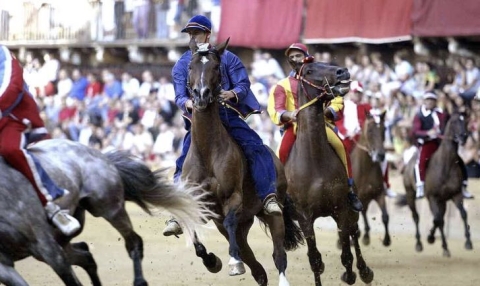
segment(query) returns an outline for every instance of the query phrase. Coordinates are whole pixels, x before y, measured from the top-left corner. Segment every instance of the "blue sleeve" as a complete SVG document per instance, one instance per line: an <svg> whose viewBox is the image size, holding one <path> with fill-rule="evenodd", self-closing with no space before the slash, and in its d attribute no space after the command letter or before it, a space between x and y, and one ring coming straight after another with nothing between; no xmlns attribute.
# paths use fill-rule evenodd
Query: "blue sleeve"
<svg viewBox="0 0 480 286"><path fill-rule="evenodd" d="M182 56L177 62L174 66L172 70L172 75L175 94L175 102L178 108L188 113L185 107L185 103L189 98L187 87L187 81L188 73L187 69L188 65L188 61Z"/></svg>
<svg viewBox="0 0 480 286"><path fill-rule="evenodd" d="M224 67L226 69L228 76L228 82L230 82L230 89L236 93L238 100L238 102L242 102L247 96L249 92L250 88L250 83L247 71L245 67L239 58L231 52L227 51L224 55L223 61L225 62Z"/></svg>

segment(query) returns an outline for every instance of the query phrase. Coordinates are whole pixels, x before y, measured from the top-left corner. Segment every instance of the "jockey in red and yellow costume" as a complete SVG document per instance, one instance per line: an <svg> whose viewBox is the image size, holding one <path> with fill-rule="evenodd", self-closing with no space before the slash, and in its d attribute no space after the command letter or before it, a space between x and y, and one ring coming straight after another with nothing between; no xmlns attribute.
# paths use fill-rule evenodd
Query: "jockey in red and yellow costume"
<svg viewBox="0 0 480 286"><path fill-rule="evenodd" d="M272 120L276 125L283 126L283 134L278 151L279 158L284 165L296 139L296 117L298 110L297 90L299 81L296 77L297 72L304 60L309 54L306 46L300 43L294 43L286 50L285 54L288 58L289 63L293 69L289 76L279 81L270 91L268 105L268 112ZM342 115L343 105L343 97L338 96L325 104L325 116L327 139L330 144L338 155L344 165L347 172L348 182L350 189L348 196L349 201L352 207L356 211L360 211L364 208L356 195L353 191L353 181L349 156L342 141L338 136L336 131L335 121L340 119Z"/></svg>
<svg viewBox="0 0 480 286"><path fill-rule="evenodd" d="M53 203L53 200L64 195L65 190L58 188L53 182L41 166L39 161L30 154L25 148L28 142L38 141L49 137L48 133L40 116L38 107L35 101L29 92L23 78L23 69L18 61L5 46L0 45L0 154L8 164L20 172L30 181L47 212L49 219L66 235L70 235L77 231L80 227L79 223L75 218L60 210L59 206Z"/></svg>
<svg viewBox="0 0 480 286"><path fill-rule="evenodd" d="M419 155L415 167L415 175L417 184L416 195L417 198L422 198L424 195L424 183L428 162L438 148L441 141L440 137L443 132L446 125L447 117L445 113L441 109L437 107L437 95L432 92L426 92L423 97L424 103L415 116L413 122L412 133L416 140L419 147ZM463 178L464 176L462 191L464 198L470 199L474 196L466 190L468 177L467 175L464 164L462 164Z"/></svg>

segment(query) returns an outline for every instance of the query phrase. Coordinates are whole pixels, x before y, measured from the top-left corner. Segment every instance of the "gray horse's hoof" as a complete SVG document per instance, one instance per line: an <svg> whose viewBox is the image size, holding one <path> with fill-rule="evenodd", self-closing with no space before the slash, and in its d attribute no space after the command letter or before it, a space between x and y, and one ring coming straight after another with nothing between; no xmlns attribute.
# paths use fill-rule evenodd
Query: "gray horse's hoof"
<svg viewBox="0 0 480 286"><path fill-rule="evenodd" d="M370 236L368 235L364 235L362 241L362 243L366 246L370 245Z"/></svg>
<svg viewBox="0 0 480 286"><path fill-rule="evenodd" d="M443 254L444 257L450 258L451 256L450 251L448 249L444 249Z"/></svg>
<svg viewBox="0 0 480 286"><path fill-rule="evenodd" d="M355 272L351 272L351 275L348 275L347 272L344 272L341 277L341 280L348 284L349 285L353 285L355 283L356 279L356 274Z"/></svg>
<svg viewBox="0 0 480 286"><path fill-rule="evenodd" d="M138 279L135 279L134 284L134 286L148 286L148 283L142 278Z"/></svg>
<svg viewBox="0 0 480 286"><path fill-rule="evenodd" d="M360 271L360 277L363 282L367 284L371 283L373 281L374 277L374 272L367 266L366 268Z"/></svg>
<svg viewBox="0 0 480 286"><path fill-rule="evenodd" d="M465 249L470 250L474 249L473 248L472 242L470 241L466 241L465 245Z"/></svg>
<svg viewBox="0 0 480 286"><path fill-rule="evenodd" d="M429 244L433 244L435 241L435 236L431 235L430 234L427 238L427 240Z"/></svg>
<svg viewBox="0 0 480 286"><path fill-rule="evenodd" d="M417 243L415 248L417 252L421 252L423 251L423 247L422 243L418 242Z"/></svg>
<svg viewBox="0 0 480 286"><path fill-rule="evenodd" d="M391 240L390 236L386 236L383 241L383 245L387 247L391 245Z"/></svg>

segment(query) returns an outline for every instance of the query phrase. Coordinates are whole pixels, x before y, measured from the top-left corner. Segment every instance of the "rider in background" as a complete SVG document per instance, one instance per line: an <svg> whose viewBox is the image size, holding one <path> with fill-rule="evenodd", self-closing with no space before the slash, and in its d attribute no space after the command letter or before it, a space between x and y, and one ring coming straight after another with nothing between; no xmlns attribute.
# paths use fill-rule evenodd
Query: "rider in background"
<svg viewBox="0 0 480 286"><path fill-rule="evenodd" d="M4 158L7 163L20 172L30 181L46 211L49 220L62 232L66 235L71 235L80 229L80 223L66 212L62 211L58 205L54 203L54 200L66 194L67 191L56 186L45 171L41 166L38 160L31 155L25 147L28 143L46 139L50 137L39 114L39 110L34 99L28 91L28 87L24 81L23 76L23 69L19 62L5 46L1 45L0 48L0 155Z"/></svg>
<svg viewBox="0 0 480 286"><path fill-rule="evenodd" d="M297 74L305 59L310 58L307 47L303 44L299 43L293 43L285 52L289 63L293 69L289 76L279 81L270 91L268 106L268 112L272 121L277 125L282 126L284 131L282 139L279 146L279 157L282 163L286 163L290 152L296 139L296 121L298 112L297 89L299 81L297 78ZM336 132L335 121L341 117L343 108L343 97L337 96L329 102L325 104L325 116L327 136L328 141L338 155L345 167L347 172L349 189L348 200L353 210L360 211L364 208L353 190L353 181L349 156L342 141L338 136Z"/></svg>
<svg viewBox="0 0 480 286"><path fill-rule="evenodd" d="M447 119L445 114L441 109L437 107L437 95L430 90L423 95L423 104L415 116L413 122L412 133L416 140L419 147L419 155L415 167L416 189L416 197L420 198L424 197L424 181L428 162L439 146L441 141L440 137L444 130ZM467 191L468 178L464 162L459 156L459 159L463 175L463 182L462 193L464 198L472 199L473 195Z"/></svg>
<svg viewBox="0 0 480 286"><path fill-rule="evenodd" d="M242 118L246 118L250 114L259 112L260 105L250 89L250 83L246 69L238 57L226 49L221 58L222 84L222 89L219 96L232 108L222 106L220 114L222 122L227 126L228 132L241 148L248 162L250 172L253 178L258 197L263 201L265 214L281 215L282 211L276 200L276 173L273 159L270 152L259 136ZM188 68L192 55L190 50L182 55L173 68L172 74L175 92L175 104L185 113L187 133L184 138L182 152L176 163L176 169L174 175L174 180L179 181L183 165L191 143L190 120L192 113L193 103L187 88ZM209 45L211 33L211 21L203 15L196 15L189 20L185 27L181 32L189 34L190 39L194 39L198 46ZM169 219L163 233L167 236L181 234L182 230L175 219Z"/></svg>

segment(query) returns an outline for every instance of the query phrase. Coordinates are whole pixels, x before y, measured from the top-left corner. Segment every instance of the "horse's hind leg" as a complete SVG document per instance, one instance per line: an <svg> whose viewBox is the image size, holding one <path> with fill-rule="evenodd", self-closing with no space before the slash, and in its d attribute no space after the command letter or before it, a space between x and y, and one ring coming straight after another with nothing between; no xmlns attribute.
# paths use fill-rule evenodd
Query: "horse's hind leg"
<svg viewBox="0 0 480 286"><path fill-rule="evenodd" d="M369 245L370 243L370 227L369 225L367 216L368 204L364 204L365 207L364 208L362 211L362 216L364 223L364 227L365 233L364 233L362 241L364 245ZM338 244L340 249L341 249L341 244L340 239Z"/></svg>
<svg viewBox="0 0 480 286"><path fill-rule="evenodd" d="M467 213L463 205L463 198L459 195L452 200L458 209L464 223L465 231L466 242L465 243L465 248L468 250L472 250L473 246L470 237L470 228L467 221Z"/></svg>
<svg viewBox="0 0 480 286"><path fill-rule="evenodd" d="M245 222L238 226L237 231L237 240L240 251L240 256L245 263L250 269L253 277L258 284L263 286L268 284L268 279L267 274L264 268L257 260L252 250L249 245L247 240L249 231L254 221L253 217L252 219ZM216 223L218 229L225 237L228 241L228 234L226 230L222 224Z"/></svg>
<svg viewBox="0 0 480 286"><path fill-rule="evenodd" d="M134 286L143 286L148 285L143 275L142 265L143 253L143 241L141 237L133 230L133 227L129 217L123 205L118 211L113 214L104 214L103 217L121 234L125 241L125 245L128 253L130 257L133 261L134 267Z"/></svg>
<svg viewBox="0 0 480 286"><path fill-rule="evenodd" d="M357 268L359 271L361 280L365 283L369 283L373 280L374 276L374 274L372 270L368 267L365 261L361 252L360 246L358 241L359 237L358 225L355 223L351 229L351 235L353 242L354 247L357 260Z"/></svg>
<svg viewBox="0 0 480 286"><path fill-rule="evenodd" d="M196 233L194 233L194 237L193 242L196 253L196 255L202 259L205 266L211 273L218 273L222 268L222 263L220 259L213 253L207 253L207 251L205 247L199 240Z"/></svg>
<svg viewBox="0 0 480 286"><path fill-rule="evenodd" d="M430 208L434 217L433 221L434 225L430 233L428 240L431 241L431 238L433 238L432 243L434 240L434 236L435 228L438 228L441 234L443 252L443 256L448 257L450 257L450 252L449 252L446 240L444 233L444 217L446 210L446 202L439 202L432 199L428 202L430 202Z"/></svg>
<svg viewBox="0 0 480 286"><path fill-rule="evenodd" d="M97 272L97 265L90 251L89 250L88 245L84 242L79 242L77 243L71 243L65 247L65 251L68 259L72 265L77 265L81 267L86 271L90 278L93 286L100 286L102 285Z"/></svg>
<svg viewBox="0 0 480 286"><path fill-rule="evenodd" d="M407 189L406 195L407 203L411 211L414 222L415 223L416 231L415 238L416 236L416 251L419 252L423 251L423 246L421 241L421 237L419 227L419 216L417 211L416 208L415 200L416 200L415 196L415 192L414 190L410 188L411 189Z"/></svg>
<svg viewBox="0 0 480 286"><path fill-rule="evenodd" d="M287 266L287 256L284 245L285 239L285 227L284 222L282 216L265 216L265 220L269 227L274 246L273 258L274 258L275 265L279 272L279 286L289 285L288 281L285 274Z"/></svg>
<svg viewBox="0 0 480 286"><path fill-rule="evenodd" d="M387 211L385 197L386 196L382 195L381 196L376 199L378 200L376 200L381 210L382 214L382 221L384 225L385 229L385 234L383 242L384 247L385 246L389 246L391 243L391 238L389 232L388 226L389 222L389 215Z"/></svg>
<svg viewBox="0 0 480 286"><path fill-rule="evenodd" d="M28 286L28 284L19 274L13 267L13 265L6 265L2 263L0 263L0 284L3 284L7 286Z"/></svg>
<svg viewBox="0 0 480 286"><path fill-rule="evenodd" d="M304 234L305 238L307 242L308 251L307 255L308 255L310 265L314 275L315 285L320 286L322 285L321 280L321 274L324 272L325 266L322 260L322 255L318 250L316 246L315 231L314 233L313 219L306 220L302 217L299 221L300 226Z"/></svg>

